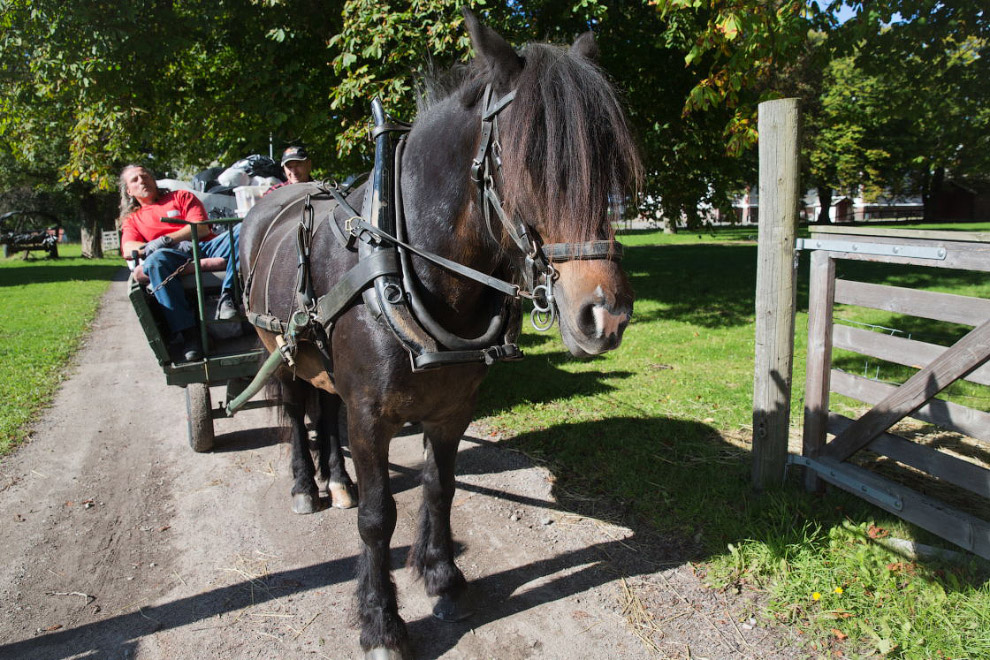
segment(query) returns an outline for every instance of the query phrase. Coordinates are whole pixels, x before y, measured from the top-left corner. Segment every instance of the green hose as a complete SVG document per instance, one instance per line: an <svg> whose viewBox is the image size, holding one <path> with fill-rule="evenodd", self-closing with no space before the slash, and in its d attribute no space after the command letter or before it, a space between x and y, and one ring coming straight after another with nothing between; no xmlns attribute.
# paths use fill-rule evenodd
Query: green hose
<svg viewBox="0 0 990 660"><path fill-rule="evenodd" d="M279 350L274 350L266 360L261 367L259 371L245 390L228 404L225 409L227 416L232 416L249 400L262 388L270 376L276 371L283 361L284 358Z"/></svg>
<svg viewBox="0 0 990 660"><path fill-rule="evenodd" d="M229 403L225 409L227 415L231 417L235 413L262 388L267 380L281 365L283 361L288 363L290 367L295 365L291 356L291 352L284 355L281 349L276 348L265 361L254 378L244 391ZM294 346L298 334L307 328L311 320L306 312L295 312L291 318L287 329L283 337Z"/></svg>

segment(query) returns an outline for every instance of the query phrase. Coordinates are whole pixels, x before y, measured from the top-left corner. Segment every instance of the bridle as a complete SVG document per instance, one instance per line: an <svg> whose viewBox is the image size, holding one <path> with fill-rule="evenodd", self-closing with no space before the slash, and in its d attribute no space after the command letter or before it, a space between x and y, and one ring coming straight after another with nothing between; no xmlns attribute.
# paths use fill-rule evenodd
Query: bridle
<svg viewBox="0 0 990 660"><path fill-rule="evenodd" d="M486 85L482 101L481 136L477 153L472 162L471 177L478 190L478 206L482 211L485 226L490 236L496 243L500 243L492 223L492 215L498 218L506 234L524 256L521 272L526 287L519 295L532 299L531 323L539 331L548 331L556 319L556 306L553 288L559 274L552 264L572 260L594 260L603 259L617 262L622 260L622 245L614 240L600 240L575 243L557 243L543 244L534 230L515 213L511 219L506 214L499 190L502 184L502 167L500 135L498 121L499 114L515 99L516 89L499 98L495 97L493 88L491 83Z"/></svg>

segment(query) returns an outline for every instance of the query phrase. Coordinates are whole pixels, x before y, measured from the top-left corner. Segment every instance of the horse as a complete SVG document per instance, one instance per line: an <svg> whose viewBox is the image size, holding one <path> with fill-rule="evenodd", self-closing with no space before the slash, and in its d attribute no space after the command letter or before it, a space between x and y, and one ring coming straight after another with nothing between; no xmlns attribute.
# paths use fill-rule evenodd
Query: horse
<svg viewBox="0 0 990 660"><path fill-rule="evenodd" d="M247 276L245 304L265 348L286 358L274 375L287 392L285 412L291 422L294 511L305 513L318 509L315 469L306 444L305 399L319 392L318 440L334 507L352 506L351 482L343 466L337 418L346 409L346 430L357 483L357 522L361 541L356 606L365 658L398 660L413 657L406 626L399 615L388 553L397 513L389 482L389 441L408 423L420 423L424 437L423 495L418 533L407 563L422 579L438 619L458 622L472 613L465 577L456 564L450 524L458 443L471 421L481 383L491 363L521 356L513 341L521 325L520 297L532 297L534 324L558 323L563 343L574 357L589 357L617 348L632 314L633 292L620 264L621 251L612 227L616 205L637 187L643 171L619 96L597 64L598 48L590 31L577 38L569 48L533 42L519 52L465 9L465 23L477 56L421 103L414 124L404 125L376 111L376 165L369 181L352 188L320 182L282 187L261 199L244 218L239 254Z"/></svg>

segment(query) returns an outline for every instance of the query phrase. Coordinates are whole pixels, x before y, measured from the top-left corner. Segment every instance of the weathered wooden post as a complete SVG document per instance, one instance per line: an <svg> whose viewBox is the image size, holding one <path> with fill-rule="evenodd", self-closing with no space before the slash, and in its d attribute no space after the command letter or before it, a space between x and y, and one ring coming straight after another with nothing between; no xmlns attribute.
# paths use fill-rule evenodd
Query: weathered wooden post
<svg viewBox="0 0 990 660"><path fill-rule="evenodd" d="M753 428L753 483L756 490L780 484L783 479L788 443L794 336L795 274L793 265L799 198L799 99L783 99L761 103L759 107L759 211Z"/></svg>

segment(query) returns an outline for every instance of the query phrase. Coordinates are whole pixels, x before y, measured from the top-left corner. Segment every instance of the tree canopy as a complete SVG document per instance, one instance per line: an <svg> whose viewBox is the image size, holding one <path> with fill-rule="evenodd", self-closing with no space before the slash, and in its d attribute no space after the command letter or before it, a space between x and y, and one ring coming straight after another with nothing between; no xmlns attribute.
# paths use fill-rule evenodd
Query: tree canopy
<svg viewBox="0 0 990 660"><path fill-rule="evenodd" d="M327 98L333 85L326 63L325 44L339 27L339 14L316 2L293 2L291 8L275 1L231 0L223 2L138 0L124 4L99 0L65 3L52 0L3 0L0 41L0 77L4 119L0 127L0 147L14 167L10 173L55 172L62 183L86 183L97 189L112 189L121 164L138 159L160 170L203 166L216 159L223 163L266 148L270 132L284 143L304 137L318 146L327 111Z"/></svg>
<svg viewBox="0 0 990 660"><path fill-rule="evenodd" d="M222 0L138 0L123 4L99 0L0 0L0 175L8 188L17 185L72 191L80 197L114 188L116 172L127 162L140 161L162 173L197 169L267 151L270 135L278 148L298 140L310 147L319 174L344 174L360 169L369 149L364 141L368 103L377 94L396 118L413 119L422 79L472 56L459 9L465 0L409 0L387 4L376 0ZM625 95L648 170L641 211L697 221L700 205L727 207L729 196L755 180L756 107L760 101L795 93L805 98L807 183L822 187L915 190L929 196L944 177L987 176L990 168L988 100L990 22L980 0L888 0L851 2L852 18L838 21L842 0L825 3L794 0L548 0L502 4L473 0L470 4L483 20L517 46L534 39L567 42L590 28L598 34L602 65Z"/></svg>

